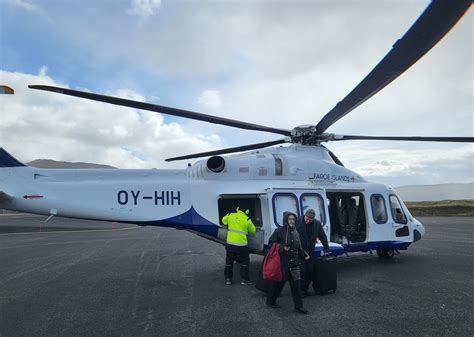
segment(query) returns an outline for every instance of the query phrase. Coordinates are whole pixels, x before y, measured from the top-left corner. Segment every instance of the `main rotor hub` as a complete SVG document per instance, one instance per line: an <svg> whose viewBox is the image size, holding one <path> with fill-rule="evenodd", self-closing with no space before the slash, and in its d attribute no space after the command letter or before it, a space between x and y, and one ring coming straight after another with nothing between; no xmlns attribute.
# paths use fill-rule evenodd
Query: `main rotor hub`
<svg viewBox="0 0 474 337"><path fill-rule="evenodd" d="M308 145L319 146L321 142L326 142L330 140L335 138L335 134L329 133L317 134L317 130L315 125L303 125L295 127L291 131L291 138L292 142L304 145Z"/></svg>

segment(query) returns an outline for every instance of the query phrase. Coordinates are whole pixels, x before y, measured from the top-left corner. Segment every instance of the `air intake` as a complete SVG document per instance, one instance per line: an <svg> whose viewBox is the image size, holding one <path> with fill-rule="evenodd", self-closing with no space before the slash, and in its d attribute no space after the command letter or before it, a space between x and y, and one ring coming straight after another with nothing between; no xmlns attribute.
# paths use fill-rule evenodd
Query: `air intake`
<svg viewBox="0 0 474 337"><path fill-rule="evenodd" d="M207 168L211 171L215 173L218 173L223 171L225 167L225 161L223 157L219 156L214 156L210 158L209 158L207 162Z"/></svg>

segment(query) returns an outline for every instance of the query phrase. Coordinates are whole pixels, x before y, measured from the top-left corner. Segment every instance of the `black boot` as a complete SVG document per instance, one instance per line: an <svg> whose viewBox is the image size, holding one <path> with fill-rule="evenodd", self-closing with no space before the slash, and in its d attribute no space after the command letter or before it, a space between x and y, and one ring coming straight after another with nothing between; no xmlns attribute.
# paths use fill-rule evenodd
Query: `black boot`
<svg viewBox="0 0 474 337"><path fill-rule="evenodd" d="M301 308L295 308L295 312L302 314L307 314L308 312L308 310L303 307L299 307Z"/></svg>
<svg viewBox="0 0 474 337"><path fill-rule="evenodd" d="M275 309L281 308L281 306L275 303L271 304L267 302L266 305L267 307Z"/></svg>

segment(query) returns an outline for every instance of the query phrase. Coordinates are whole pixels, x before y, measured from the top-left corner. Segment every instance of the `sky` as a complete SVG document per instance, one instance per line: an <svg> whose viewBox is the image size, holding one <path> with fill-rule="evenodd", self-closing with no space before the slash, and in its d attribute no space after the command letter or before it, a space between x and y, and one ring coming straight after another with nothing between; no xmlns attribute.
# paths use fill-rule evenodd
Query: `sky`
<svg viewBox="0 0 474 337"><path fill-rule="evenodd" d="M15 88L15 96L0 95L0 145L22 162L38 159L90 162L125 168L185 168L188 161L164 162L165 158L278 139L280 135L243 130L105 104L26 88L31 84L47 84L134 99L288 130L301 124L315 124L364 78L408 29L430 2L422 0L347 0L321 1L259 0L227 1L105 0L90 1L30 0L0 0L0 83ZM393 136L474 136L473 93L473 17L471 9L437 46L400 77L362 105L330 127L327 132L343 134ZM345 165L369 180L395 186L474 182L474 146L470 144L372 141L345 141L326 144Z"/></svg>

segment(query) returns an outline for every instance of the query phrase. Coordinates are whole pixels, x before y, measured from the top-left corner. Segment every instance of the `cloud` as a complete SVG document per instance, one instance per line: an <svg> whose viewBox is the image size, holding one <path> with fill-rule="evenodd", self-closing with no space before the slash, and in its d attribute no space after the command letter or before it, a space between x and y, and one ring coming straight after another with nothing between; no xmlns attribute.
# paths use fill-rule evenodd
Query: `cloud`
<svg viewBox="0 0 474 337"><path fill-rule="evenodd" d="M48 67L44 66L42 66L39 71L38 74L39 77L42 78L47 77L47 75Z"/></svg>
<svg viewBox="0 0 474 337"><path fill-rule="evenodd" d="M205 108L209 108L214 109L219 107L223 104L222 103L219 91L215 90L204 90L206 91L202 92L198 99L198 102L204 106Z"/></svg>
<svg viewBox="0 0 474 337"><path fill-rule="evenodd" d="M30 12L38 11L39 9L40 8L36 5L24 0L6 0L5 2L8 4L18 7Z"/></svg>
<svg viewBox="0 0 474 337"><path fill-rule="evenodd" d="M128 10L124 12L120 2L96 1L93 6L84 6L80 3L66 3L43 4L55 24L41 29L53 29L55 35L62 35L68 45L76 46L91 59L108 63L125 62L128 66L156 75L169 75L192 79L197 75L206 77L219 76L221 72L229 72L231 76L279 79L292 77L329 62L345 61L350 47L351 64L360 65L377 61L377 51L386 52L392 44L416 18L425 5L421 2L412 4L383 2L375 6L371 3L353 5L344 3L302 1L298 2L282 1L278 2L258 1L237 2L233 1L211 2L175 1L165 2L149 0L135 0L130 2ZM167 13L156 20L134 20L126 13L146 17L155 15L159 10ZM364 37L356 40L360 48L351 48L356 36ZM60 32L54 29L61 26Z"/></svg>
<svg viewBox="0 0 474 337"><path fill-rule="evenodd" d="M390 148L383 143L378 145L368 143L361 146L349 145L339 151L331 148L346 165L370 181L385 183L395 186L399 186L403 184L435 184L451 182L472 182L474 178L474 145L470 144L457 145L451 144L444 144L444 149L433 149L426 146L422 148L407 147L403 148L396 144L391 144Z"/></svg>
<svg viewBox="0 0 474 337"><path fill-rule="evenodd" d="M72 161L103 163L123 168L176 167L184 167L184 162L165 163L164 159L168 157L206 151L222 146L220 137L214 134L188 133L177 123L165 123L161 114L120 107L44 92L26 89L28 84L39 83L67 87L67 85L57 82L42 71L37 75L0 71L0 78L17 90L14 96L1 95L0 128L0 145L23 161L28 161L39 158ZM143 100L143 96L133 90L123 89L109 94L134 99Z"/></svg>
<svg viewBox="0 0 474 337"><path fill-rule="evenodd" d="M363 166L356 168L356 171L362 175L367 177L376 176L382 176L386 177L393 176L399 176L404 175L411 174L425 168L425 165L414 163L403 162L391 160L379 160L372 163L367 164Z"/></svg>
<svg viewBox="0 0 474 337"><path fill-rule="evenodd" d="M96 92L114 94L139 100L159 100L160 104L260 124L288 129L303 124L315 124L364 78L412 24L426 6L428 1L359 2L335 1L264 1L162 2L158 7L149 2L135 3L144 14L154 12L152 19L143 20L124 11L123 4L107 1L96 1L91 7L75 2L42 3L52 23L12 16L1 25L14 42L3 40L2 47L6 68L33 74L43 64L50 65L40 80L48 80L47 74L76 88L84 87ZM472 10L455 28L420 61L394 82L327 130L333 133L390 136L473 136L472 99L473 85ZM62 100L52 94L43 93L27 102L30 108L28 118L17 119L12 115L5 116L1 122L27 128L35 114L41 117L36 125L44 125L45 135L53 124L62 123L64 143L74 138L74 151L86 145L91 153L101 153L103 159L128 158L127 165L137 167L156 166L152 158L162 158L169 147L161 148L156 139L167 141L174 155L278 139L280 135L241 130L129 109L125 111L103 105L89 106L94 114L108 120L110 125L75 116L72 122L49 110L48 104L58 105ZM353 141L327 144L348 167L359 169L371 179L390 183L399 173L397 186L407 181L437 183L456 180L473 181L472 158L466 157L465 144L454 144ZM69 98L60 108L80 115L88 105L77 99ZM427 155L440 161L430 165L419 160ZM79 127L81 122L88 123L89 131ZM30 37L39 33L45 35L33 41ZM23 22L22 29L16 29L15 22ZM114 123L128 116L126 123ZM438 154L451 156L449 162ZM35 50L34 57L28 57L30 50ZM46 138L31 145L46 143ZM95 148L95 140L104 144ZM196 146L188 151L188 142ZM56 138L60 129L51 133ZM28 65L20 63L27 57Z"/></svg>
<svg viewBox="0 0 474 337"><path fill-rule="evenodd" d="M148 17L154 15L161 6L161 0L132 0L130 6L129 13L144 17Z"/></svg>

